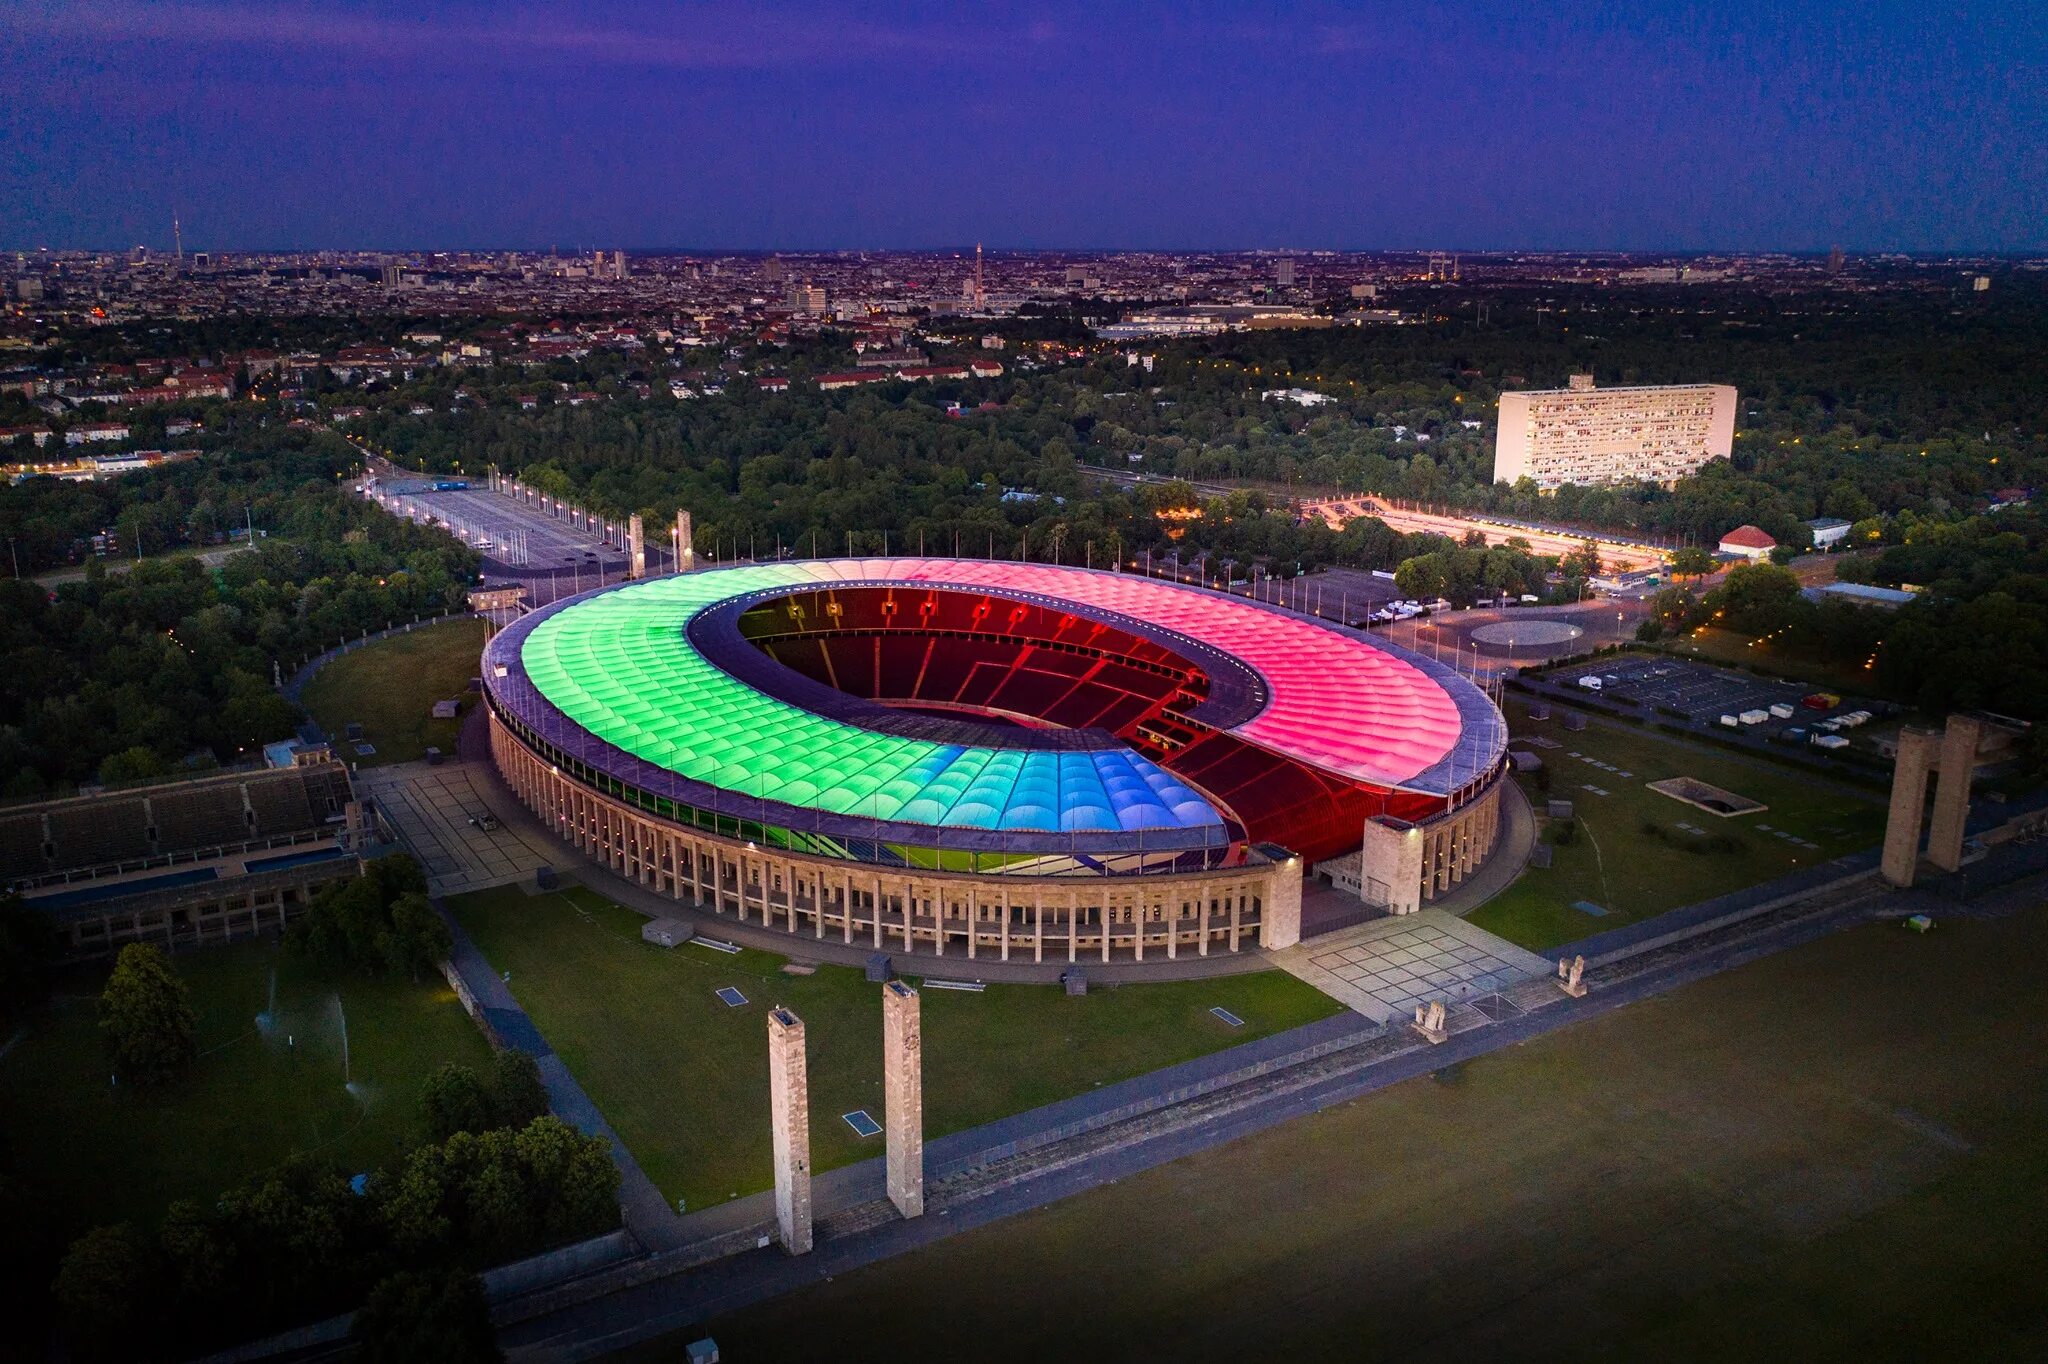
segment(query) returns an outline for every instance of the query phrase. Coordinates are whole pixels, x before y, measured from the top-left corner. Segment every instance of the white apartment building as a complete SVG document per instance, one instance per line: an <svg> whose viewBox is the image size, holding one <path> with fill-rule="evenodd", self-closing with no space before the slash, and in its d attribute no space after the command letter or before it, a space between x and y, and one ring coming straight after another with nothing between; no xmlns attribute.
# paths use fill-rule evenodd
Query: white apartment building
<svg viewBox="0 0 2048 1364"><path fill-rule="evenodd" d="M1567 389L1506 393L1500 397L1494 474L1495 482L1514 482L1526 476L1547 491L1569 484L1584 486L1643 480L1669 485L1713 459L1727 458L1731 452L1737 396L1734 386L1706 384L1595 389L1591 375L1573 375Z"/></svg>

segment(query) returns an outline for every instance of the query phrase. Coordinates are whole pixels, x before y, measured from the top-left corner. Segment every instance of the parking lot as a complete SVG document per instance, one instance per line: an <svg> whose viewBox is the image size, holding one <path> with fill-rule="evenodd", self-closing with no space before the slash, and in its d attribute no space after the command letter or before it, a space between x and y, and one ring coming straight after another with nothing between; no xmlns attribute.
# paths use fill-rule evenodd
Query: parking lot
<svg viewBox="0 0 2048 1364"><path fill-rule="evenodd" d="M1738 727L1753 737L1776 737L1787 729L1810 729L1815 723L1863 709L1881 715L1889 708L1840 697L1833 706L1807 706L1807 698L1824 694L1812 687L1769 679L1729 669L1660 656L1634 656L1559 671L1549 679L1559 685L1580 688L1582 678L1599 676L1602 699L1643 705L1704 725L1723 724L1722 717L1764 712L1766 719ZM1769 714L1773 706L1791 709L1790 717Z"/></svg>

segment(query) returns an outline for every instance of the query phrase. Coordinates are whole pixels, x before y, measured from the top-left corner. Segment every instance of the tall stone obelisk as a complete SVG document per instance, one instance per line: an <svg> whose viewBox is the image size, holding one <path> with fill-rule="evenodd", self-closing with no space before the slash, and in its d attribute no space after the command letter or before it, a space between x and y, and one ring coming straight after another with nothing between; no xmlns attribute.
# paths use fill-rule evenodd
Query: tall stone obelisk
<svg viewBox="0 0 2048 1364"><path fill-rule="evenodd" d="M677 573L692 571L697 564L693 544L693 529L691 513L684 509L679 509L676 516L674 532Z"/></svg>
<svg viewBox="0 0 2048 1364"><path fill-rule="evenodd" d="M884 1072L887 1193L892 1202L905 1218L919 1217L924 1210L921 1053L921 1002L918 993L899 980L884 984Z"/></svg>
<svg viewBox="0 0 2048 1364"><path fill-rule="evenodd" d="M790 1254L805 1254L812 1249L813 1239L807 1067L803 1022L792 1012L777 1005L768 1016L773 1161L777 1218L781 1241Z"/></svg>

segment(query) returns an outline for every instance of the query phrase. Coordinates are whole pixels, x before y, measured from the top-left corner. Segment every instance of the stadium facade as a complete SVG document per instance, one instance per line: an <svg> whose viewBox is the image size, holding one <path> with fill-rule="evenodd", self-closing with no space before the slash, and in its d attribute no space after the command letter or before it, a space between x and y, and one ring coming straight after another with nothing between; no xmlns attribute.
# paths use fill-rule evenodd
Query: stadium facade
<svg viewBox="0 0 2048 1364"><path fill-rule="evenodd" d="M1401 831L1417 886L1393 888L1389 902L1426 900L1455 884L1489 853L1496 833L1506 727L1491 700L1452 669L1359 632L1216 592L1117 572L984 561L892 558L747 565L634 582L584 594L527 615L492 638L483 668L495 762L518 797L569 842L654 891L802 935L945 954L1145 960L1298 941L1303 868L1360 849L1365 822Z"/></svg>

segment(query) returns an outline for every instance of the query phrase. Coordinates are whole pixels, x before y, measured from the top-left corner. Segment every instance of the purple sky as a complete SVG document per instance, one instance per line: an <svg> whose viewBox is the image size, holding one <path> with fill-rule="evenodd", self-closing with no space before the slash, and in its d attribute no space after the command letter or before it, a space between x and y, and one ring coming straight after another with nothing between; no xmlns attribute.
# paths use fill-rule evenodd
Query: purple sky
<svg viewBox="0 0 2048 1364"><path fill-rule="evenodd" d="M174 206L190 249L316 246L920 247L1190 247L1788 249L2048 249L2048 4L1877 0L1809 19L1797 2L1354 5L1065 4L581 4L190 0L0 0L0 247L167 245Z"/></svg>

